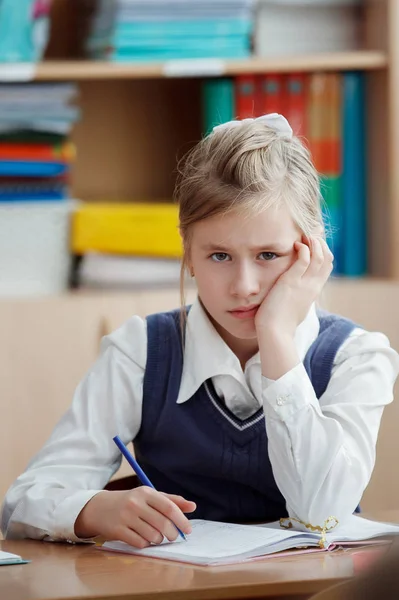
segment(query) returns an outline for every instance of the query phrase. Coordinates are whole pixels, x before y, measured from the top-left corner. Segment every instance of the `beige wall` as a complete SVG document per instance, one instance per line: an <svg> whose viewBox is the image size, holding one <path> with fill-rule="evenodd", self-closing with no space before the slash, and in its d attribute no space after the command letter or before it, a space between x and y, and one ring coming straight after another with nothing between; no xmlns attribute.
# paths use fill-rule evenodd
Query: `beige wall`
<svg viewBox="0 0 399 600"><path fill-rule="evenodd" d="M389 337L392 346L399 351L399 284L392 282L355 281L332 281L324 296L324 306L351 318L361 325L370 330L381 331ZM395 388L395 401L384 410L377 449L377 457L376 466L370 483L364 495L362 502L362 508L367 511L373 511L377 509L393 509L399 507L399 472L397 466L397 460L399 456L399 435L398 431L399 417L399 382Z"/></svg>

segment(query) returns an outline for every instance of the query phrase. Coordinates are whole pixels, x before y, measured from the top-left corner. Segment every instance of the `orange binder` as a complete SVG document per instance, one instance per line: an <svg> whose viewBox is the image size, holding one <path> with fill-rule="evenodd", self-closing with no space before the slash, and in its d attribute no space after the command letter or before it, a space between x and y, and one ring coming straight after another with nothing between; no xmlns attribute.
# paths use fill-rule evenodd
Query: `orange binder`
<svg viewBox="0 0 399 600"><path fill-rule="evenodd" d="M309 145L313 160L317 170L325 175L339 175L341 171L341 84L340 73L315 73L310 77L308 115L308 131Z"/></svg>
<svg viewBox="0 0 399 600"><path fill-rule="evenodd" d="M307 115L308 93L308 76L302 73L294 73L287 76L285 82L286 110L284 115L288 120L292 128L295 135L307 138L308 132Z"/></svg>

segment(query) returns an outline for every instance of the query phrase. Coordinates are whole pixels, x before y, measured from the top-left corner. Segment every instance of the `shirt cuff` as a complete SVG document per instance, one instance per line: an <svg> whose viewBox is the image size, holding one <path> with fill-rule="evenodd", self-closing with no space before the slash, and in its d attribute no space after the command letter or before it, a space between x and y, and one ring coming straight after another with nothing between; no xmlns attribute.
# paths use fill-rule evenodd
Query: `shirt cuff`
<svg viewBox="0 0 399 600"><path fill-rule="evenodd" d="M277 380L274 381L262 376L262 395L265 414L270 417L284 421L289 419L299 411L309 405L313 405L320 410L319 404L313 387L306 371L302 363L300 363Z"/></svg>
<svg viewBox="0 0 399 600"><path fill-rule="evenodd" d="M77 537L74 532L74 528L76 520L84 506L97 494L103 490L85 490L73 494L62 501L53 512L53 523L51 539L55 541L82 542L92 542L94 539L82 539Z"/></svg>

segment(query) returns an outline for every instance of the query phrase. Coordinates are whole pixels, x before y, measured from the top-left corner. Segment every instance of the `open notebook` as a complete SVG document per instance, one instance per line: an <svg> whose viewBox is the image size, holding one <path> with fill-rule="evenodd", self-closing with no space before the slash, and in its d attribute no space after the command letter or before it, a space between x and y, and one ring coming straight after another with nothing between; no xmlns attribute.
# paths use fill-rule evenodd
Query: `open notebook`
<svg viewBox="0 0 399 600"><path fill-rule="evenodd" d="M20 564L24 564L28 562L30 562L23 559L18 555L11 553L3 551L0 551L0 566L7 565Z"/></svg>
<svg viewBox="0 0 399 600"><path fill-rule="evenodd" d="M234 563L261 557L292 549L300 549L304 551L323 551L319 544L322 534L282 528L278 522L269 523L264 525L243 525L192 519L192 532L185 541L179 538L173 543L166 542L140 550L118 541L105 542L101 549L178 561L201 565L214 565ZM330 550L339 545L350 545L351 543L399 534L399 526L386 523L379 523L352 515L344 524L336 526L332 531L327 532L324 550Z"/></svg>

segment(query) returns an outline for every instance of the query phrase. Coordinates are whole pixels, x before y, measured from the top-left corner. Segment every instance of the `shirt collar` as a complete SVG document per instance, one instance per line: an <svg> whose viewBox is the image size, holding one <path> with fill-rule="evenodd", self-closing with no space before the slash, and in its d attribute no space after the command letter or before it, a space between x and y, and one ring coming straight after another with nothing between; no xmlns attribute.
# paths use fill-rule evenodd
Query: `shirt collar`
<svg viewBox="0 0 399 600"><path fill-rule="evenodd" d="M223 340L214 327L207 315L198 298L194 302L187 316L183 368L181 382L177 403L183 403L192 397L201 385L207 380L218 375L231 375L241 382L243 374L238 358ZM297 328L294 340L301 361L303 361L308 350L313 342L317 338L319 331L319 322L314 303L307 315ZM260 356L258 351L248 362L246 367L260 362Z"/></svg>

